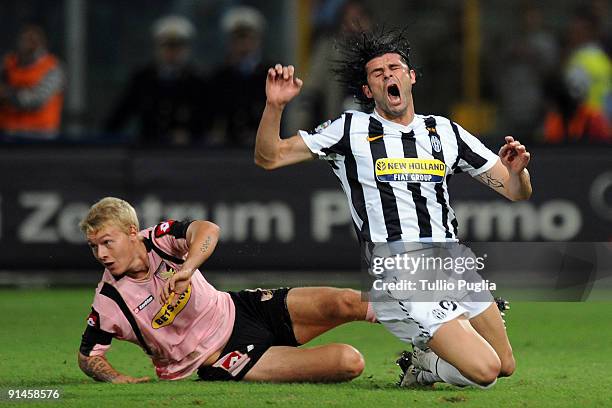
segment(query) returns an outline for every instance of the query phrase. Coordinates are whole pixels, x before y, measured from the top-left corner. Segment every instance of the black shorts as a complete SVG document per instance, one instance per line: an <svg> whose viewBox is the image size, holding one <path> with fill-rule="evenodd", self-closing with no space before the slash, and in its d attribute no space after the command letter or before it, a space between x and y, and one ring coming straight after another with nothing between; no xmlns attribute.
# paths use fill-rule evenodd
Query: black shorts
<svg viewBox="0 0 612 408"><path fill-rule="evenodd" d="M245 290L238 292L229 292L235 306L235 320L231 335L218 360L210 366L201 366L198 370L199 379L210 381L216 381L241 380L271 346L300 346L296 340L287 306L287 294L291 288Z"/></svg>

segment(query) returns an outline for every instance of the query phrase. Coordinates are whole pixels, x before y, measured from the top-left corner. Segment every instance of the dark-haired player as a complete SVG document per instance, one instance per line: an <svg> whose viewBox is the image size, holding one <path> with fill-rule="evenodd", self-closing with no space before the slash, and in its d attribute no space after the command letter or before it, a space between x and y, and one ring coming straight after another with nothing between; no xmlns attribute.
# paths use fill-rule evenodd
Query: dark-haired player
<svg viewBox="0 0 612 408"><path fill-rule="evenodd" d="M99 381L118 383L148 382L148 377L136 378L117 372L104 357L113 338L129 341L140 346L151 358L159 378L169 380L185 378L195 372L204 380L230 380L292 382L331 382L348 381L360 375L364 367L363 357L355 348L346 344L329 344L307 348L296 347L345 322L373 318L367 302L362 302L360 292L348 289L324 288L285 288L269 290L257 289L230 293L219 291L206 281L198 269L212 254L217 244L220 228L208 221L179 222L167 221L140 231L135 209L124 200L108 196L94 204L80 225L94 256L106 268L95 295L78 356L79 367L89 376Z"/></svg>
<svg viewBox="0 0 612 408"><path fill-rule="evenodd" d="M526 168L531 156L520 142L508 135L497 156L459 125L444 117L415 114L412 92L417 76L409 57L410 48L403 31L381 29L375 32L359 33L342 41L340 50L344 57L334 70L362 106L362 111L346 111L335 121L328 121L312 132L299 131L298 135L282 139L279 134L281 116L286 105L300 92L302 81L294 75L294 67L277 65L269 69L266 84L267 101L257 133L254 162L268 170L318 158L330 161L347 197L355 227L362 243L457 243L457 222L449 201L447 181L451 175L466 172L512 201L528 199L532 193L529 174ZM510 376L515 368L515 359L500 315L492 299L487 302L467 302L458 300L441 312L437 302L403 302L392 300L373 304L377 319L399 338L415 345L400 385L427 384L442 381L457 385L491 386L499 376Z"/></svg>

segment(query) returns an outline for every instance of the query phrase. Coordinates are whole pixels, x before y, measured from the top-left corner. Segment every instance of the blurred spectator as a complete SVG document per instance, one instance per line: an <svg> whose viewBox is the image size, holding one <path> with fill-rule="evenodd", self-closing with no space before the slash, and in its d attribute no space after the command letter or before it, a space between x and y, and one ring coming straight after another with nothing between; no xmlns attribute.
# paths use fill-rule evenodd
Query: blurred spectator
<svg viewBox="0 0 612 408"><path fill-rule="evenodd" d="M601 34L601 23L598 16L594 14L592 10L586 7L580 7L574 14L569 26L567 42L570 51L568 58L565 75L570 86L570 91L574 96L585 95L585 103L591 108L605 112L606 103L612 92L612 65L609 57L605 52L600 42Z"/></svg>
<svg viewBox="0 0 612 408"><path fill-rule="evenodd" d="M45 33L41 27L31 24L24 27L19 34L16 51L5 56L0 77L0 133L4 133L3 138L9 140L50 140L57 137L60 126L63 103L64 73L57 58L47 51Z"/></svg>
<svg viewBox="0 0 612 408"><path fill-rule="evenodd" d="M371 14L362 1L356 0L346 0L338 9L332 32L328 35L320 36L314 48L308 73L304 81L304 86L300 94L290 107L289 118L290 123L289 128L294 129L312 129L321 122L324 118L337 117L346 110L359 108L355 102L353 95L347 94L346 88L336 81L331 70L334 61L341 59L335 46L335 39L346 34L367 30L372 26Z"/></svg>
<svg viewBox="0 0 612 408"><path fill-rule="evenodd" d="M612 130L604 109L611 92L612 64L599 43L599 21L589 8L582 7L576 10L568 27L567 45L568 49L567 61L559 78L553 78L547 87L552 106L545 119L544 128L544 136L547 143L564 143L578 142L591 143L612 142Z"/></svg>
<svg viewBox="0 0 612 408"><path fill-rule="evenodd" d="M228 41L224 63L213 71L209 79L209 90L215 101L211 107L213 131L211 135L217 142L232 147L246 147L253 146L261 114L265 106L265 90L264 85L269 65L262 61L262 40L266 22L264 17L257 9L246 6L237 6L229 10L221 19L221 27Z"/></svg>
<svg viewBox="0 0 612 408"><path fill-rule="evenodd" d="M204 79L190 62L191 50L190 45L195 33L194 27L186 18L179 16L165 16L154 23L152 32L155 44L155 60L140 70L134 73L107 121L106 130L110 132L119 132L134 115L139 119L139 143L150 145L187 145L203 137L205 101Z"/></svg>
<svg viewBox="0 0 612 408"><path fill-rule="evenodd" d="M610 13L611 7L609 0L591 0L591 7L592 11L598 18L601 23L600 36L600 42L602 45L603 49L607 55L609 60L612 60L612 16ZM608 121L612 123L612 91L610 91L606 97L604 103L604 110L608 119Z"/></svg>
<svg viewBox="0 0 612 408"><path fill-rule="evenodd" d="M530 2L526 2L521 5L521 24L517 27L519 31L515 40L511 42L506 52L499 61L499 66L495 71L499 113L497 129L502 129L509 134L519 136L521 140L528 141L532 138L541 124L543 116L546 112L546 104L544 86L549 77L555 73L560 60L558 43L554 35L544 27L542 10L536 5Z"/></svg>
<svg viewBox="0 0 612 408"><path fill-rule="evenodd" d="M545 117L544 128L544 136L545 142L550 144L567 143L612 143L612 129L609 122L602 110L594 108L586 102L586 94L577 94L565 80L561 78L556 80L551 80L547 90L552 102L552 107Z"/></svg>

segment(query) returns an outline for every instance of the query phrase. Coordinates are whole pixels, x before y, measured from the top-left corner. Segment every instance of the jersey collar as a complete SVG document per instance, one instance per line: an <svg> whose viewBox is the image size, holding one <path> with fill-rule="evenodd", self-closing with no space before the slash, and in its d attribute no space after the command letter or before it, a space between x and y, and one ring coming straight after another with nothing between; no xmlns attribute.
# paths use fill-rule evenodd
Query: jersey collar
<svg viewBox="0 0 612 408"><path fill-rule="evenodd" d="M382 117L374 108L372 115L383 124L397 129L403 133L408 133L412 131L414 127L417 116L415 113L412 122L407 125L403 125L389 120Z"/></svg>

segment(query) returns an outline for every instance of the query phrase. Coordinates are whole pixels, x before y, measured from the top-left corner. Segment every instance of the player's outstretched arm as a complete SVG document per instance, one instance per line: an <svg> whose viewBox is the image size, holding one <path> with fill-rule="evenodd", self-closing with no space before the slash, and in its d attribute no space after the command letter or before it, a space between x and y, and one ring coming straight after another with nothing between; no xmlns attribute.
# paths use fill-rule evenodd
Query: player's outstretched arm
<svg viewBox="0 0 612 408"><path fill-rule="evenodd" d="M185 261L181 267L181 269L170 278L163 287L160 296L160 303L164 304L170 297L173 292L177 295L181 294L187 290L191 278L193 274L212 254L215 249L219 239L220 229L217 225L208 221L198 220L192 222L189 226L186 232L186 237L187 245L189 249ZM178 300L178 296L174 296L174 305Z"/></svg>
<svg viewBox="0 0 612 408"><path fill-rule="evenodd" d="M506 136L505 140L506 142L501 148L499 152L499 160L491 169L477 176L480 181L512 201L516 201L529 199L532 193L532 189L529 172L526 168L530 160L530 154L522 144L511 136Z"/></svg>
<svg viewBox="0 0 612 408"><path fill-rule="evenodd" d="M266 170L270 170L313 159L313 155L300 136L296 135L286 139L280 139L280 126L282 114L286 105L299 94L303 83L300 79L294 76L294 67L278 65L269 69L266 80L266 105L259 124L256 139L254 159L255 163Z"/></svg>
<svg viewBox="0 0 612 408"><path fill-rule="evenodd" d="M78 355L78 364L82 371L87 375L97 381L104 382L108 382L117 384L130 383L141 383L150 381L150 377L141 377L139 378L127 376L120 373L113 368L104 356L86 356L79 352Z"/></svg>

